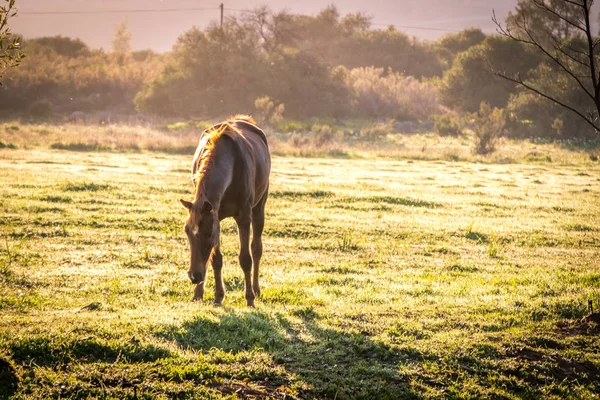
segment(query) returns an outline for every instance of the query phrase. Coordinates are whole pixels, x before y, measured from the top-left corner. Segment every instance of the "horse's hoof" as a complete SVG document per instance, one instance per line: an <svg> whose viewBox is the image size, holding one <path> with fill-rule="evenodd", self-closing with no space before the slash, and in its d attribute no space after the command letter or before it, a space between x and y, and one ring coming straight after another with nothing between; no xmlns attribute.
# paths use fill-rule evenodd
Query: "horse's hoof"
<svg viewBox="0 0 600 400"><path fill-rule="evenodd" d="M218 307L222 307L222 303L220 302L213 302L213 306Z"/></svg>
<svg viewBox="0 0 600 400"><path fill-rule="evenodd" d="M203 298L202 297L194 296L191 301L194 302L202 302L203 300Z"/></svg>

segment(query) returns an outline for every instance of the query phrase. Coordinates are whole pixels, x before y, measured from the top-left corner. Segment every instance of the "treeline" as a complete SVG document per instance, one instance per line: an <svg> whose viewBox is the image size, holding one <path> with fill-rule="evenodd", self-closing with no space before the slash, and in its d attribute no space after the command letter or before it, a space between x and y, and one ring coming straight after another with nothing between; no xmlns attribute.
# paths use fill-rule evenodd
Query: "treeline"
<svg viewBox="0 0 600 400"><path fill-rule="evenodd" d="M110 110L124 113L138 111L158 116L185 118L207 118L241 112L264 114L265 119L284 116L292 119L323 118L385 118L400 121L426 121L436 119L455 129L444 129L445 134L457 133L483 109L497 109L504 120L504 133L514 136L541 136L555 138L590 137L594 135L582 122L553 103L519 89L515 84L497 77L492 72L492 68L511 74L520 72L522 78L549 87L554 95L576 103L586 101L572 85L549 78L555 66L547 64L539 53L518 43L496 35L486 35L477 28L447 35L434 42L420 41L392 28L374 29L368 16L360 13L341 16L334 6L329 6L315 16L295 15L284 12L276 13L265 7L228 19L222 27L214 25L204 30L193 29L183 34L169 54L159 55L151 51L131 52L110 52L91 50L80 41L61 37L26 40L24 48L28 57L19 68L11 70L0 93L0 108L3 112L62 113L77 110ZM519 7L508 19L508 24L522 11ZM535 23L558 24L538 18Z"/></svg>
<svg viewBox="0 0 600 400"><path fill-rule="evenodd" d="M37 117L44 117L54 113L65 114L75 111L91 112L105 110L122 113L134 113L133 97L157 74L164 63L164 57L149 50L125 53L107 53L102 50L91 50L80 40L58 36L24 40L23 48L27 56L19 66L8 70L4 80L4 87L0 88L0 115L7 116L23 113Z"/></svg>

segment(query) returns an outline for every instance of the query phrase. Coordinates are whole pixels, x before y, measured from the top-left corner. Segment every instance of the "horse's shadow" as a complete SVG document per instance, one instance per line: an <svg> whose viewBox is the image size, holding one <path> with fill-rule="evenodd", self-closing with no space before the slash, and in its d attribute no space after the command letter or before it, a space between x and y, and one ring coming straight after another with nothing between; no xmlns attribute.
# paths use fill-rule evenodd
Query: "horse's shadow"
<svg viewBox="0 0 600 400"><path fill-rule="evenodd" d="M224 313L217 320L201 317L177 326L173 325L160 328L155 332L159 337L176 342L180 347L206 351L215 348L236 354L241 351L259 349L272 355L274 362L306 382L306 396L324 398L414 398L420 397L411 386L408 378L399 372L400 364L413 360L421 361L428 356L416 350L394 349L361 333L347 332L326 326L320 316L312 310L301 309L288 317L281 314L269 314L258 311L243 313Z"/></svg>

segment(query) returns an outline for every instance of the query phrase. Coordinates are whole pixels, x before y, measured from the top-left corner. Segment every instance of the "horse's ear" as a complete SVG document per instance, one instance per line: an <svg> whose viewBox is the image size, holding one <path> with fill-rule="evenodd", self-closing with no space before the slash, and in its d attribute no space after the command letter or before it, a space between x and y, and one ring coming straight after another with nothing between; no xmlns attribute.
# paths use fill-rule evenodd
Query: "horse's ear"
<svg viewBox="0 0 600 400"><path fill-rule="evenodd" d="M205 201L202 208L202 212L205 213L210 213L213 209L212 205L207 201Z"/></svg>
<svg viewBox="0 0 600 400"><path fill-rule="evenodd" d="M189 210L191 210L193 206L193 203L186 201L182 199L180 199L181 204L186 208Z"/></svg>

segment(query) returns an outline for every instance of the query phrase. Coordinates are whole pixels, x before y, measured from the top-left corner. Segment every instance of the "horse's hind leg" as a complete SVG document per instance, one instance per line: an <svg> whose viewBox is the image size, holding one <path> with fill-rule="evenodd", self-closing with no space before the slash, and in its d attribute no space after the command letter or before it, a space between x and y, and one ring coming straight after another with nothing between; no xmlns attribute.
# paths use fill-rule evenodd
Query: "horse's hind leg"
<svg viewBox="0 0 600 400"><path fill-rule="evenodd" d="M238 226L240 243L240 248L239 261L244 274L245 282L245 294L247 306L254 307L254 301L255 295L252 286L251 276L252 264L252 258L249 249L249 242L251 219L249 209L248 212L241 216L235 218Z"/></svg>
<svg viewBox="0 0 600 400"><path fill-rule="evenodd" d="M257 206L253 210L252 227L253 235L251 247L253 263L253 289L256 296L260 296L259 273L259 267L262 255L263 248L262 243L262 234L264 226L264 211L266 200L266 193L265 196Z"/></svg>

